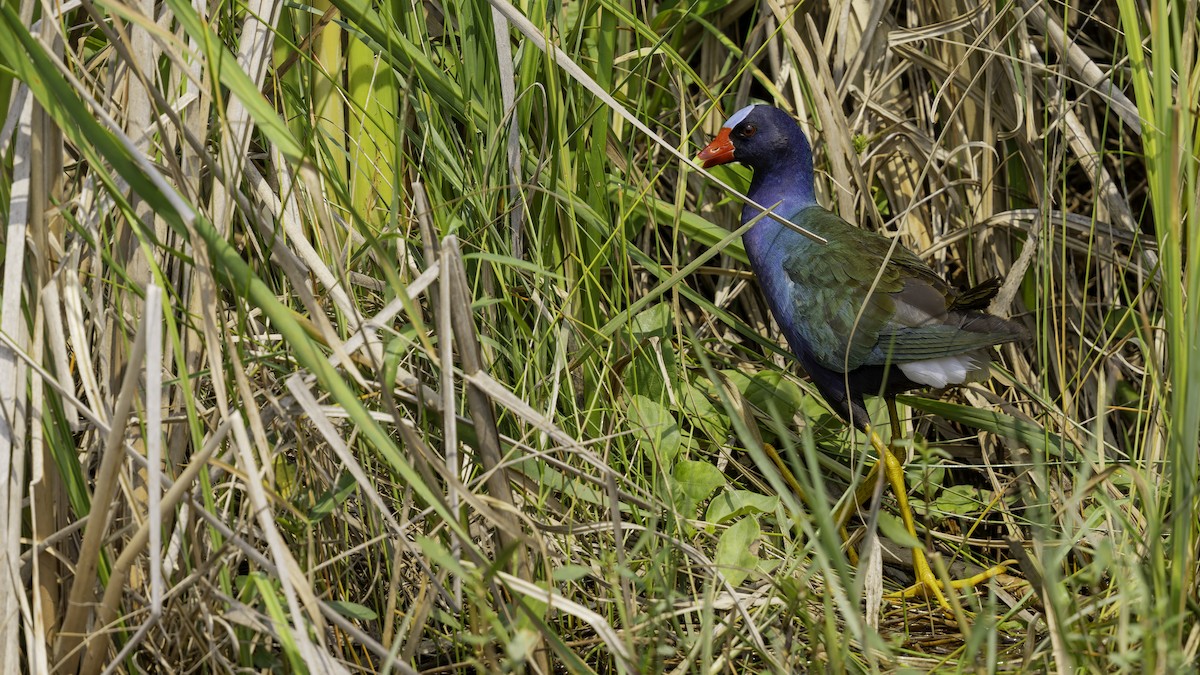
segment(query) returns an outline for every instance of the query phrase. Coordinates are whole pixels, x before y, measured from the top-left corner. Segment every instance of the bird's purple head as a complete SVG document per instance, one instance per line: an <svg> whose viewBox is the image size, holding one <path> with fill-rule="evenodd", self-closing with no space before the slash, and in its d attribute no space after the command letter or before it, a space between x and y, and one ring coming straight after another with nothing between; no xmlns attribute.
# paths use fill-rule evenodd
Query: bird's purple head
<svg viewBox="0 0 1200 675"><path fill-rule="evenodd" d="M810 143L797 122L787 112L775 107L761 104L747 106L733 114L725 123L717 136L697 157L705 168L737 161L755 170L748 195L758 203L770 205L782 201L787 207L784 212L815 204L813 162ZM752 209L743 216L757 215L757 210Z"/></svg>
<svg viewBox="0 0 1200 675"><path fill-rule="evenodd" d="M795 166L796 161L812 170L812 152L808 139L794 119L786 112L776 107L765 105L750 105L734 113L723 125L718 135L698 156L705 168L736 161L758 170L765 170L777 166Z"/></svg>

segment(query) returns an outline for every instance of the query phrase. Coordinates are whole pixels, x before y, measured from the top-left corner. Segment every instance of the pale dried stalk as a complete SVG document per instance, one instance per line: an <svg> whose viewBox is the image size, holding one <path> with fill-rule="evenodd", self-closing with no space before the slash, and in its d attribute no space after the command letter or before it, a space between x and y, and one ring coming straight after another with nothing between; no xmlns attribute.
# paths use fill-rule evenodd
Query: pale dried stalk
<svg viewBox="0 0 1200 675"><path fill-rule="evenodd" d="M197 489L196 481L200 473L208 467L208 461L225 440L231 425L227 420L217 428L173 483L164 477L164 484L169 484L167 491L162 495L157 512L147 519L129 539L113 565L103 598L97 609L95 621L97 625L111 626L119 619L120 602L127 589L125 584L133 567L144 551L150 540L152 527L160 527L163 519L171 517L174 509L191 492ZM108 631L104 630L93 636L87 647L90 655L94 654L92 669L96 669L107 655L110 636ZM143 626L151 626L154 622L148 621ZM131 457L138 458L137 454L130 451ZM120 659L114 659L113 663L119 663Z"/></svg>
<svg viewBox="0 0 1200 675"><path fill-rule="evenodd" d="M75 566L67 608L61 631L55 645L54 654L64 672L76 672L80 653L77 648L82 644L86 625L90 617L98 579L96 574L103 541L107 533L109 516L108 508L113 502L118 484L118 475L124 455L125 428L132 411L138 389L140 369L131 367L126 369L112 415L112 420L102 452L91 498L91 510ZM127 363L133 364L141 361L144 355L146 326L143 322L135 338L130 342Z"/></svg>
<svg viewBox="0 0 1200 675"><path fill-rule="evenodd" d="M22 624L18 607L24 603L20 598L24 593L20 571L21 502L24 497L24 461L27 435L25 407L27 403L23 374L14 348L3 345L0 349L0 503L4 511L0 516L0 555L3 561L0 567L0 661L6 672L18 672L20 660L19 637ZM29 95L20 111L16 129L13 177L5 236L6 248L3 275L3 287L0 291L0 332L15 339L18 349L26 351L29 337L22 311L26 257L30 254L26 242L32 199L39 197L32 192L33 172L38 169L33 162L33 97Z"/></svg>

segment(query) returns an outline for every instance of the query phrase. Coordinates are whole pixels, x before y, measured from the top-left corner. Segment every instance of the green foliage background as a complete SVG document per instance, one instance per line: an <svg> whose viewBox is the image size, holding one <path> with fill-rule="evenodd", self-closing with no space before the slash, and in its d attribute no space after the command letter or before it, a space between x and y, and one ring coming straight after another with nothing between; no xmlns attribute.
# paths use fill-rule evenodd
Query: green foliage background
<svg viewBox="0 0 1200 675"><path fill-rule="evenodd" d="M795 671L1159 672L1196 667L1200 395L1200 169L1198 15L1195 1L1121 0L1111 7L1038 2L699 0L695 2L364 2L197 4L90 1L62 6L13 1L0 8L0 213L6 222L0 336L0 465L7 467L0 661L34 671L173 670L662 672ZM1006 281L992 309L1025 323L1035 340L1003 349L996 379L980 387L903 398L919 542L902 532L889 494L868 501L851 525L852 557L834 527L834 513L863 482L870 453L825 407L787 353L748 272L737 231L745 169L720 167L709 176L688 162L733 110L755 99L791 110L815 142L820 199L848 221L895 236L960 287L998 275ZM904 546L917 544L956 578L1009 559L1011 574L958 599L953 618L923 604L879 600L908 582Z"/></svg>

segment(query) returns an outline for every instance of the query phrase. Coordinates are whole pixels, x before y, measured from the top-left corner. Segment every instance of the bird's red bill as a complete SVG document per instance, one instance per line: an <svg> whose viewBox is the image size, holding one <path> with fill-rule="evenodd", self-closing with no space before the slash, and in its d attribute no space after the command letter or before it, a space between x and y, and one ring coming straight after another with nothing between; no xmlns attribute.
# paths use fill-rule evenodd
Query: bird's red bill
<svg viewBox="0 0 1200 675"><path fill-rule="evenodd" d="M730 128L722 128L716 137L698 154L697 159L701 161L704 169L734 161L734 147L730 137Z"/></svg>

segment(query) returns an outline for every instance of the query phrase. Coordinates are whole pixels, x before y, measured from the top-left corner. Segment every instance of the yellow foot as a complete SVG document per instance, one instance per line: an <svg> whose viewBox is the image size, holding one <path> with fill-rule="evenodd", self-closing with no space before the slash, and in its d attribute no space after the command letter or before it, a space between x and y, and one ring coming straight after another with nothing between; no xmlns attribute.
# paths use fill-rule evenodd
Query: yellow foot
<svg viewBox="0 0 1200 675"><path fill-rule="evenodd" d="M952 608L943 593L944 585L935 575L921 550L913 550L914 572L917 579L913 585L903 590L887 595L887 599L900 600L918 597L924 597L934 599L942 609L949 612ZM1015 561L1005 561L1005 563L999 564L970 577L951 581L950 586L952 590L971 588L984 583L990 579L1006 572L1010 563L1014 565Z"/></svg>

